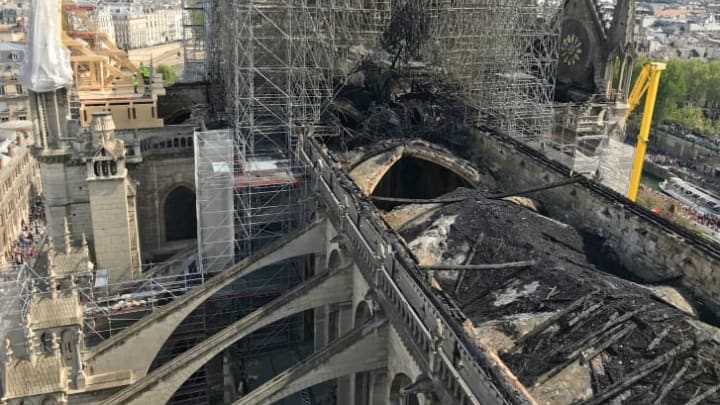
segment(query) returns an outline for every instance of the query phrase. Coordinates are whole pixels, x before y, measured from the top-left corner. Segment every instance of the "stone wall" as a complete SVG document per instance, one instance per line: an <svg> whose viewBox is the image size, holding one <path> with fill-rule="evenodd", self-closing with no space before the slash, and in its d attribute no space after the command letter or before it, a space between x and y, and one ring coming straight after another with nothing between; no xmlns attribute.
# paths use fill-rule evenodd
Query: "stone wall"
<svg viewBox="0 0 720 405"><path fill-rule="evenodd" d="M678 280L711 309L715 314L720 315L720 298L717 294L720 289L720 246L707 242L631 203L620 195L589 180L585 180L573 185L560 187L533 194L533 198L540 200L551 216L574 226L604 237L607 243L616 253L620 261L632 275L647 282L660 282L668 280ZM566 170L552 165L541 157L521 152L521 147L503 137L485 134L477 131L473 140L474 160L488 164L501 175L501 181L508 191L526 189L567 179L569 175Z"/></svg>
<svg viewBox="0 0 720 405"><path fill-rule="evenodd" d="M183 118L188 117L193 107L197 105L206 105L209 103L208 98L208 84L204 82L199 82L195 83L178 83L166 89L166 95L158 98L157 104L159 117L164 119L167 124L178 124L183 121Z"/></svg>
<svg viewBox="0 0 720 405"><path fill-rule="evenodd" d="M167 253L159 251L166 243L164 209L165 200L169 193L178 187L186 187L194 191L195 187L194 172L194 159L189 150L187 153L182 153L166 156L145 158L142 164L129 166L129 174L132 179L137 182L137 204L141 249L144 261L158 254L163 255Z"/></svg>
<svg viewBox="0 0 720 405"><path fill-rule="evenodd" d="M47 159L40 156L41 162L40 167L43 193L45 201L47 219L48 235L53 238L57 247L63 242L64 228L64 220L67 219L70 230L74 240L80 240L84 232L91 246L94 239L93 235L87 183L87 170L85 165L67 165L63 161Z"/></svg>
<svg viewBox="0 0 720 405"><path fill-rule="evenodd" d="M129 194L127 181L123 176L110 179L90 180L88 184L91 200L90 204L95 245L96 262L99 269L109 269L109 283L113 283L133 279L139 269L133 268L132 259L132 233L136 232L129 217L129 204L135 203Z"/></svg>
<svg viewBox="0 0 720 405"><path fill-rule="evenodd" d="M651 149L656 152L685 160L700 160L710 158L720 158L719 153L703 146L692 142L659 129L655 129L652 134L649 141Z"/></svg>

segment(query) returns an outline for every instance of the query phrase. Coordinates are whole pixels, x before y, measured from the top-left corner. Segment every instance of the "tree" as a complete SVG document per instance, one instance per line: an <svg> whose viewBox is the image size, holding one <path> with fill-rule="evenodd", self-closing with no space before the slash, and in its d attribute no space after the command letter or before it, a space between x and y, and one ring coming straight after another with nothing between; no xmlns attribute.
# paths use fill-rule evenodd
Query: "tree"
<svg viewBox="0 0 720 405"><path fill-rule="evenodd" d="M675 124L683 128L707 135L714 136L720 135L720 122L706 117L704 108L720 108L720 61L706 62L699 59L675 59L666 60L667 68L662 74L655 109L654 122L659 123L667 122ZM636 64L633 77L637 78L640 70L645 63L650 61L646 58L640 58ZM637 108L638 113L633 116L633 120L637 123L642 115L643 102Z"/></svg>
<svg viewBox="0 0 720 405"><path fill-rule="evenodd" d="M662 74L657 96L653 121L658 123L667 121L674 110L677 109L678 103L685 98L687 90L686 76L684 71L680 64L671 62L666 65L668 66ZM651 60L644 58L639 58L634 67L633 76L633 83L635 83L643 66ZM644 109L644 101L641 101L636 110L635 117L641 117Z"/></svg>
<svg viewBox="0 0 720 405"><path fill-rule="evenodd" d="M666 69L662 74L658 92L659 96L656 101L655 114L656 122L664 122L668 120L674 111L678 108L678 103L686 97L687 91L687 75L682 65L677 63L669 63Z"/></svg>
<svg viewBox="0 0 720 405"><path fill-rule="evenodd" d="M705 133L707 128L707 123L702 110L700 107L693 105L686 105L676 109L671 112L668 120L679 125L684 128L699 132Z"/></svg>
<svg viewBox="0 0 720 405"><path fill-rule="evenodd" d="M162 74L163 80L166 86L172 86L176 81L176 73L175 69L171 66L163 64L159 64L156 71Z"/></svg>

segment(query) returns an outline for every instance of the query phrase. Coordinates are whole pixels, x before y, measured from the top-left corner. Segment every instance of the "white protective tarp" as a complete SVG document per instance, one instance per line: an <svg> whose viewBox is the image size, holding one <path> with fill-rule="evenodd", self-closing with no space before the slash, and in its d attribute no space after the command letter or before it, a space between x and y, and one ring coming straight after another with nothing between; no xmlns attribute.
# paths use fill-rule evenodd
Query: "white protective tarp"
<svg viewBox="0 0 720 405"><path fill-rule="evenodd" d="M59 15L61 2L57 0L36 0L31 3L32 8L25 60L21 74L21 79L25 87L35 92L46 92L73 85L73 75L70 63L70 52L62 46L60 34L60 20Z"/></svg>

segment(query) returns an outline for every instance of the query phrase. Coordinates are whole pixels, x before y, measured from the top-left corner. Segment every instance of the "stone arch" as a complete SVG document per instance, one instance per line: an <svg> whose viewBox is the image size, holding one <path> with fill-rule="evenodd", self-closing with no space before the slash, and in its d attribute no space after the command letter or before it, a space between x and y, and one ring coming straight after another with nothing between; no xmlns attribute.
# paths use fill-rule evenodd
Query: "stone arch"
<svg viewBox="0 0 720 405"><path fill-rule="evenodd" d="M192 188L185 185L177 185L167 193L163 201L163 214L165 237L165 242L190 239L196 238L197 232L197 221L196 216L195 193Z"/></svg>
<svg viewBox="0 0 720 405"><path fill-rule="evenodd" d="M244 277L270 265L289 259L324 252L327 221L318 221L278 241L272 243L256 254L241 261L223 271L204 284L177 298L153 313L142 318L129 327L86 352L84 359L90 374L101 374L120 369L132 370L135 375L142 376L146 375L155 357L172 332L181 322L210 297L239 278ZM139 350L143 350L144 356L131 356Z"/></svg>
<svg viewBox="0 0 720 405"><path fill-rule="evenodd" d="M457 172L436 161L408 154L405 154L386 170L384 174L377 183L370 194L383 197L422 199L437 198L460 187L473 188L473 184ZM381 203L375 202L384 209L392 208L395 204Z"/></svg>
<svg viewBox="0 0 720 405"><path fill-rule="evenodd" d="M402 389L412 384L412 379L407 375L403 373L398 373L393 378L390 385L389 395L389 399L388 403L391 405L420 405L420 402L415 394L403 394Z"/></svg>
<svg viewBox="0 0 720 405"><path fill-rule="evenodd" d="M378 375L379 371L367 371L354 374L354 405L365 405L378 404L383 402L385 397L383 394L385 386L385 382L384 378L378 381ZM358 303L355 308L353 322L354 328L358 328L369 321L374 318L374 313L370 299L366 298Z"/></svg>
<svg viewBox="0 0 720 405"><path fill-rule="evenodd" d="M402 196L409 198L432 198L461 186L472 188L477 186L480 181L480 174L471 163L460 158L443 148L425 141L415 140L405 144L388 143L358 159L351 166L350 176L366 195L376 195L393 197ZM418 181L407 181L407 175L418 177ZM389 179L395 177L395 184ZM435 190L427 185L436 186Z"/></svg>
<svg viewBox="0 0 720 405"><path fill-rule="evenodd" d="M174 112L165 118L164 117L164 121L165 125L177 125L185 123L189 119L191 118L192 114L192 110L184 108Z"/></svg>
<svg viewBox="0 0 720 405"><path fill-rule="evenodd" d="M355 311L354 320L354 326L357 327L370 320L373 316L372 310L367 300L362 300L357 306Z"/></svg>
<svg viewBox="0 0 720 405"><path fill-rule="evenodd" d="M55 398L51 397L47 397L42 400L41 405L57 405L57 402Z"/></svg>
<svg viewBox="0 0 720 405"><path fill-rule="evenodd" d="M61 351L66 362L72 361L74 349L75 343L75 333L70 329L64 329L61 334Z"/></svg>
<svg viewBox="0 0 720 405"><path fill-rule="evenodd" d="M333 249L330 254L328 260L327 264L327 268L332 269L339 268L341 265L343 260L342 259L342 255L339 249Z"/></svg>
<svg viewBox="0 0 720 405"><path fill-rule="evenodd" d="M53 353L54 352L53 347L53 333L49 331L46 331L41 334L40 339L42 351L44 354L49 355Z"/></svg>
<svg viewBox="0 0 720 405"><path fill-rule="evenodd" d="M242 319L235 322L214 335L211 339L205 340L186 351L130 386L113 395L104 403L111 404L129 404L164 403L168 401L176 390L201 367L213 358L227 350L231 345L270 324L319 306L343 302L349 298L349 291L343 289L349 280L349 272L337 272L333 274L326 273L311 280L294 293L283 296ZM162 381L162 389L157 389L159 381Z"/></svg>

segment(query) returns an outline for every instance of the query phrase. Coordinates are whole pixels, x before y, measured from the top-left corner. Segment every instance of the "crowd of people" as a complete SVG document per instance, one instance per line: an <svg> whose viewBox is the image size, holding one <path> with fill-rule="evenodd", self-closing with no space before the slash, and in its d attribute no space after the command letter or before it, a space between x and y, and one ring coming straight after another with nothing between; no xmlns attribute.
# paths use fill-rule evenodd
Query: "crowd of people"
<svg viewBox="0 0 720 405"><path fill-rule="evenodd" d="M681 159L661 154L647 154L647 159L659 165L663 166L676 167L691 168L691 162Z"/></svg>
<svg viewBox="0 0 720 405"><path fill-rule="evenodd" d="M701 213L693 210L691 214L696 222L710 229L715 232L720 231L720 216L705 213Z"/></svg>
<svg viewBox="0 0 720 405"><path fill-rule="evenodd" d="M38 196L33 199L30 209L30 214L27 222L22 219L18 238L12 251L12 262L17 265L21 265L32 261L36 254L36 250L44 237L46 230L46 222L45 211L42 196Z"/></svg>
<svg viewBox="0 0 720 405"><path fill-rule="evenodd" d="M712 165L699 165L692 161L661 154L647 154L646 156L648 160L658 165L667 167L677 172L681 172L693 178L705 187L711 187L713 186L720 187L720 177L717 177L716 170Z"/></svg>

